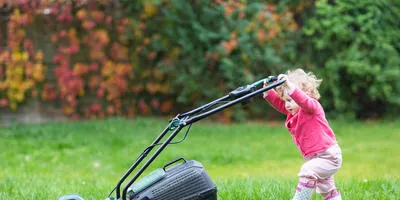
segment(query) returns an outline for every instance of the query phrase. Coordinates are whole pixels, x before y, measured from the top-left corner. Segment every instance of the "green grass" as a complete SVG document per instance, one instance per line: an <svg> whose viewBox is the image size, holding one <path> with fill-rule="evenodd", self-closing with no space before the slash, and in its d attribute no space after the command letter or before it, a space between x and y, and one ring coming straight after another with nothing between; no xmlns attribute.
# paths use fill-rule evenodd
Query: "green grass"
<svg viewBox="0 0 400 200"><path fill-rule="evenodd" d="M18 125L0 128L0 199L56 199L63 194L78 193L86 199L104 199L116 184L118 180L143 150L155 139L168 123L166 119L154 119L138 118L134 120L118 119L111 119L103 121L71 122L39 125ZM180 144L168 146L152 164L146 173L178 157L183 157L200 161L217 185L219 198L236 200L253 199L290 199L294 193L297 182L297 174L303 161L299 153L282 124L278 126L270 126L265 123L256 123L224 125L207 122L201 122L193 125L186 140ZM352 123L335 121L331 123L343 152L343 166L335 176L337 185L342 191L343 199L400 199L400 122ZM184 129L176 138L176 141L184 136ZM318 195L314 195L314 199L321 199Z"/></svg>

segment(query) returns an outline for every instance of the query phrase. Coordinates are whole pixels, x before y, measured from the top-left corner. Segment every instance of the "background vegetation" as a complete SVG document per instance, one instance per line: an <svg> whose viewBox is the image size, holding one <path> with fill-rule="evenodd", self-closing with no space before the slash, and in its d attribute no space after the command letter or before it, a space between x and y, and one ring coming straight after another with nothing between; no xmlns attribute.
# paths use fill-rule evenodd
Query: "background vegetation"
<svg viewBox="0 0 400 200"><path fill-rule="evenodd" d="M276 75L292 68L301 67L316 74L324 80L321 88L323 104L330 115L347 116L360 119L369 118L379 118L390 115L397 116L400 106L400 58L399 54L400 2L387 0L378 1L368 0L360 2L347 0L289 1L261 1L209 0L185 1L174 0L130 1L85 1L81 0L27 1L0 2L3 23L1 28L2 46L0 50L0 105L5 109L17 110L18 105L32 101L55 102L69 116L75 119L86 118L102 118L110 116L161 115L180 112L220 97L236 87L253 82L269 75ZM258 103L243 109L229 109L217 116L223 121L238 120L248 117L264 117L269 108L266 104Z"/></svg>

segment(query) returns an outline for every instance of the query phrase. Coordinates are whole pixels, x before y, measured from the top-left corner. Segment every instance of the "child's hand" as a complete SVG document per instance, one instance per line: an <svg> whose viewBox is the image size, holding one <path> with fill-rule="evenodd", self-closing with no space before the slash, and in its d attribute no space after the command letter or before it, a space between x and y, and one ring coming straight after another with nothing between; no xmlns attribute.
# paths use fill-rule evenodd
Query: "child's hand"
<svg viewBox="0 0 400 200"><path fill-rule="evenodd" d="M264 83L263 86L264 88L268 86L269 84L269 82L268 81L272 79L273 76L269 76L268 79L264 79ZM264 98L266 98L266 97L268 94L268 90L264 92L263 93Z"/></svg>
<svg viewBox="0 0 400 200"><path fill-rule="evenodd" d="M293 92L295 88L295 85L289 80L287 75L285 74L281 74L278 76L278 80L286 79L284 80L286 80L282 85L283 89L285 89L288 94L294 93Z"/></svg>
<svg viewBox="0 0 400 200"><path fill-rule="evenodd" d="M267 87L269 85L266 79L265 78L263 87Z"/></svg>

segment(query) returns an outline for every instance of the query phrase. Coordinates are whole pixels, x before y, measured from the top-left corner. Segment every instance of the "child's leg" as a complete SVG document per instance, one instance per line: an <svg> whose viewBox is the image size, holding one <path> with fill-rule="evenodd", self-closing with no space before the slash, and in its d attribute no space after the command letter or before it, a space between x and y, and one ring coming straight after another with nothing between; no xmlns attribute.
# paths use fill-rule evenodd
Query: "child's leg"
<svg viewBox="0 0 400 200"><path fill-rule="evenodd" d="M341 166L342 160L340 148L337 146L333 146L327 150L316 154L310 158L306 158L307 162L303 164L299 173L299 177L311 177L311 179L317 181L317 193L327 193L336 190L333 179L333 174L335 174ZM331 195L327 195L326 194L327 198L334 198L329 196ZM299 184L303 181L300 181L299 183ZM311 194L309 198L311 198Z"/></svg>
<svg viewBox="0 0 400 200"><path fill-rule="evenodd" d="M319 180L317 183L317 187L316 189L317 193L320 193L324 200L341 200L341 196L340 193L335 186L333 176L332 176L327 179L323 180Z"/></svg>
<svg viewBox="0 0 400 200"><path fill-rule="evenodd" d="M297 188L296 187L296 192L293 198L293 200L310 200L315 190L317 182L317 180L312 178L306 177L300 177L300 179Z"/></svg>

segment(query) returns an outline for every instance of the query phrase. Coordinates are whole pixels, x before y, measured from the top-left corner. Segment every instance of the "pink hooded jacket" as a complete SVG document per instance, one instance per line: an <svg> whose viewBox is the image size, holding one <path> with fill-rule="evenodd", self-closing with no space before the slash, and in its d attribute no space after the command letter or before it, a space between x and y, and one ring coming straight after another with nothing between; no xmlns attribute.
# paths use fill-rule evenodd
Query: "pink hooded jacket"
<svg viewBox="0 0 400 200"><path fill-rule="evenodd" d="M275 109L282 113L287 115L285 125L292 136L293 141L301 152L303 157L306 157L325 150L337 143L334 133L330 127L326 118L323 108L317 100L310 97L298 88L296 88L290 96L299 106L299 111L293 115L285 109L285 102L280 98L279 98L274 90L269 90L268 93L264 94L264 99L268 101Z"/></svg>

